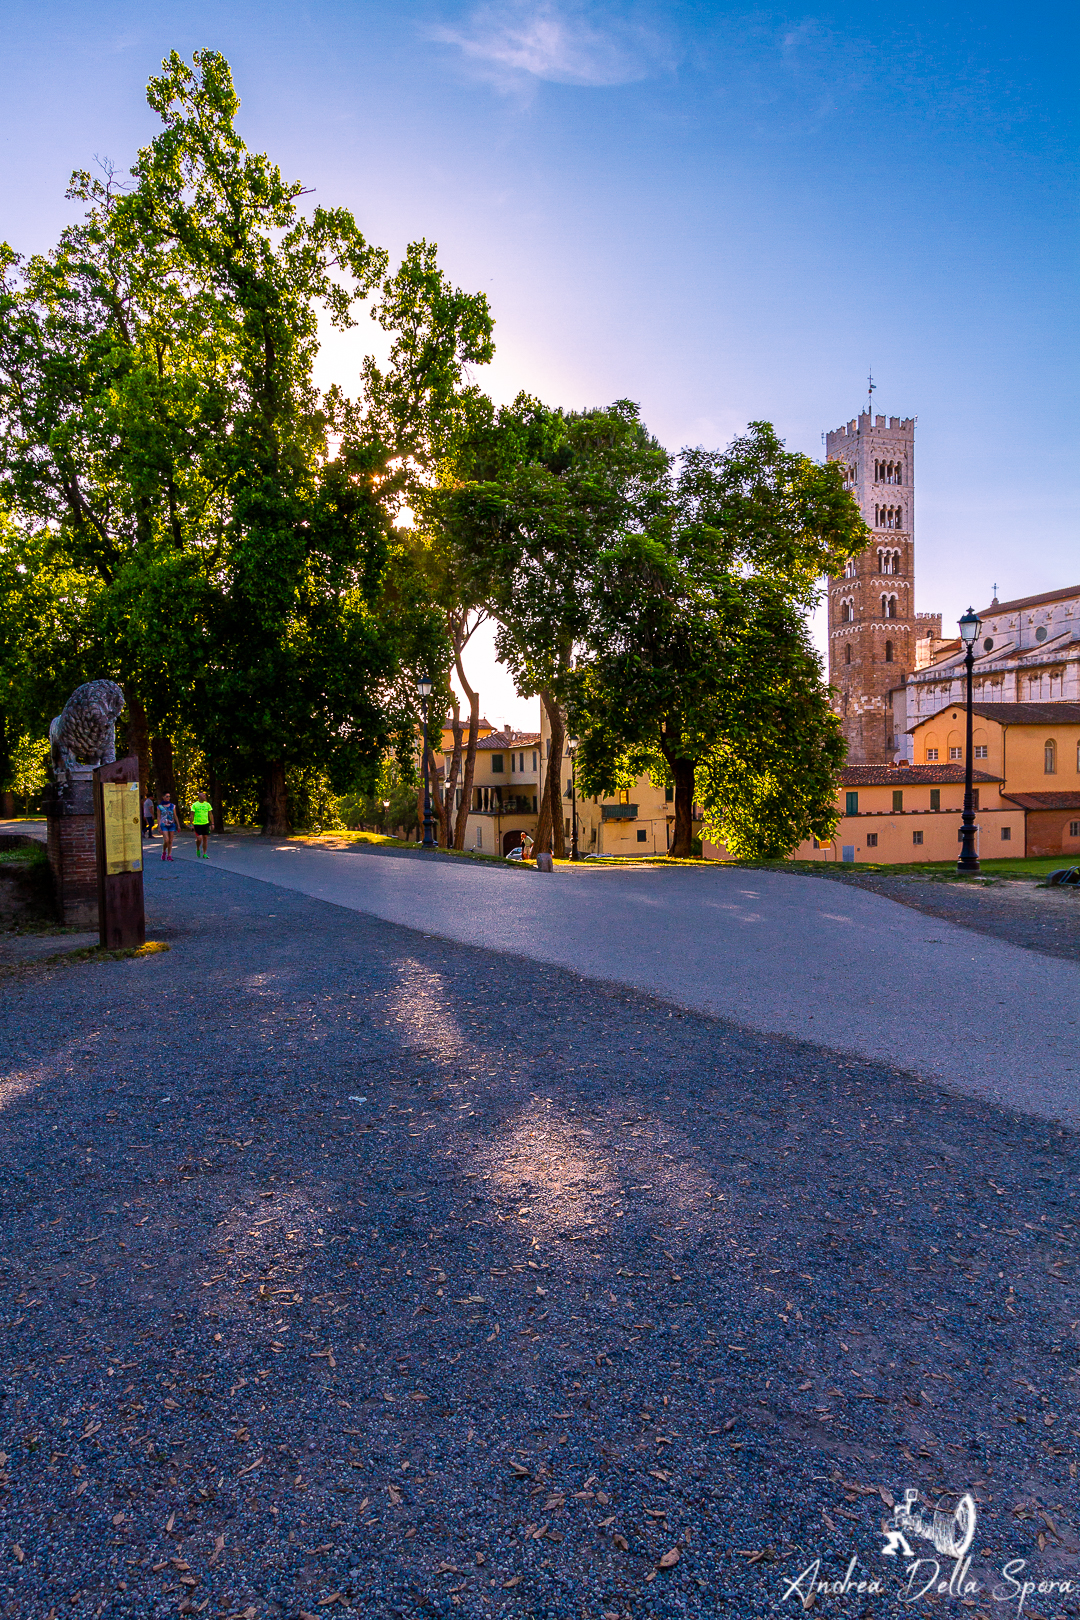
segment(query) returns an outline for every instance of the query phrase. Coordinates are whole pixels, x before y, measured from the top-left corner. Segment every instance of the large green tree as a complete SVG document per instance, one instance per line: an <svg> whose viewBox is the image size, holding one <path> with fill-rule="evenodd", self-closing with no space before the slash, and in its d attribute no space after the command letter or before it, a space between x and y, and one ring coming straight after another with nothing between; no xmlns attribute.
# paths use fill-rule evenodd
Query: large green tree
<svg viewBox="0 0 1080 1620"><path fill-rule="evenodd" d="M583 738L578 768L585 792L611 792L622 774L646 770L674 785L673 857L691 855L694 799L703 801L708 830L740 854L784 853L810 831L829 831L834 811L835 773L843 757L842 741L804 621L822 573L834 571L865 545L865 526L853 498L843 489L841 469L786 450L769 424L755 423L724 452L686 451L649 523L620 534L591 573L581 655L571 680L570 718Z"/></svg>
<svg viewBox="0 0 1080 1620"><path fill-rule="evenodd" d="M394 276L346 209L301 208L302 186L245 146L234 125L239 102L225 58L204 50L189 64L173 53L147 91L163 131L139 154L128 181L77 173L69 193L85 210L52 252L24 261L0 247L0 495L22 527L46 536L51 563L92 580L101 657L129 694L129 742L146 758L148 730L188 724L222 773L261 777L268 828L284 829L286 768L320 762L341 785L373 770L387 746L409 747L416 712L411 669L446 661L442 623L395 525L405 475L453 415L465 365L491 358L491 320L483 296L459 293L443 279L429 244L414 244ZM313 379L321 311L339 328L350 326L369 297L376 317L395 336L389 369L367 368L363 401L317 392Z"/></svg>
<svg viewBox="0 0 1080 1620"><path fill-rule="evenodd" d="M438 481L422 500L423 516L464 600L482 607L497 621L496 648L523 696L540 695L550 726L551 754L537 832L537 848L564 854L562 771L566 731L564 705L575 654L588 630L597 566L622 535L642 532L661 511L670 462L666 452L643 428L635 405L621 400L607 408L565 413L523 395L499 410L476 398L439 469Z"/></svg>

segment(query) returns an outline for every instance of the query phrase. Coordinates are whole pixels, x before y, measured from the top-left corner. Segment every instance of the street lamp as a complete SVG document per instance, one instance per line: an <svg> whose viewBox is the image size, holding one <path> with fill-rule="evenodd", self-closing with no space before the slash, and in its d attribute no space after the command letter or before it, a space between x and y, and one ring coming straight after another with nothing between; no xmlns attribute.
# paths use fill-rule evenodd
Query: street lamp
<svg viewBox="0 0 1080 1620"><path fill-rule="evenodd" d="M962 824L962 847L957 863L958 874L980 872L980 863L975 844L975 824L973 778L973 681L974 646L981 627L979 617L971 607L959 621L960 636L965 647L966 687L966 727L965 788Z"/></svg>
<svg viewBox="0 0 1080 1620"><path fill-rule="evenodd" d="M579 744L576 738L570 737L567 743L567 751L571 760L572 815L571 824L571 854L570 859L575 862L579 860L577 819L576 812L576 754Z"/></svg>
<svg viewBox="0 0 1080 1620"><path fill-rule="evenodd" d="M421 676L417 682L417 690L423 702L423 760L424 782L424 812L422 848L426 850L435 850L438 846L434 837L429 769L428 740L428 718L429 700L433 684L429 676Z"/></svg>

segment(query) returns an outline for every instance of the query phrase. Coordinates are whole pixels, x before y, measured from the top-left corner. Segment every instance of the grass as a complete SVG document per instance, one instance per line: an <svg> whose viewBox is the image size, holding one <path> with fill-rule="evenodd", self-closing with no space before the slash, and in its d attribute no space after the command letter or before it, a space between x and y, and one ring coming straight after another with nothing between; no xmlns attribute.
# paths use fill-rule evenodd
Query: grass
<svg viewBox="0 0 1080 1620"><path fill-rule="evenodd" d="M169 943L157 941L147 941L142 946L111 950L96 946L90 946L67 952L59 952L0 967L0 975L7 976L26 972L45 966L62 966L85 963L116 961L147 957L171 950Z"/></svg>
<svg viewBox="0 0 1080 1620"><path fill-rule="evenodd" d="M870 873L876 875L917 876L939 881L976 881L958 875L955 862L932 862L893 864L862 862L849 863L779 860L771 860L724 863L755 869L765 868L812 875L845 876ZM980 860L981 876L1001 880L1042 881L1054 871L1076 864L1068 856Z"/></svg>

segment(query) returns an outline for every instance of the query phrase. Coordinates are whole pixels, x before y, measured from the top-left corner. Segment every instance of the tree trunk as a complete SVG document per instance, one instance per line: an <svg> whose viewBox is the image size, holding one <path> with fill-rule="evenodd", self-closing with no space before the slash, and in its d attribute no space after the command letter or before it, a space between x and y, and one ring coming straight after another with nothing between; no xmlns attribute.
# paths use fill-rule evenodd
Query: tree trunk
<svg viewBox="0 0 1080 1620"><path fill-rule="evenodd" d="M138 757L139 765L139 785L140 809L149 789L151 756L146 711L139 698L131 695L130 687L126 689L127 723L127 749Z"/></svg>
<svg viewBox="0 0 1080 1620"><path fill-rule="evenodd" d="M451 698L453 713L452 728L454 743L452 757L445 785L444 797L446 812L444 830L445 846L449 849L456 846L457 819L454 814L454 797L461 774L462 762L462 744L463 730L460 715L460 707L456 694L451 689Z"/></svg>
<svg viewBox="0 0 1080 1620"><path fill-rule="evenodd" d="M566 859L565 833L565 816L563 792L563 771L565 767L565 725L561 709L557 701L549 691L543 690L540 695L548 715L551 739L551 750L548 766L547 800L551 819L550 850L556 859Z"/></svg>
<svg viewBox="0 0 1080 1620"><path fill-rule="evenodd" d="M209 777L209 793L212 811L213 829L215 833L220 834L224 832L224 817L221 784L214 770L210 768Z"/></svg>
<svg viewBox="0 0 1080 1620"><path fill-rule="evenodd" d="M177 798L171 738L155 735L150 744L153 766L156 799L159 804L165 793L169 793L176 808L178 825L183 823Z"/></svg>
<svg viewBox="0 0 1080 1620"><path fill-rule="evenodd" d="M468 701L470 711L468 741L466 746L461 805L458 811L454 835L454 848L464 850L468 817L470 812L475 768L479 720L479 698L464 676L460 649L455 649L455 665L458 678Z"/></svg>
<svg viewBox="0 0 1080 1620"><path fill-rule="evenodd" d="M15 798L12 790L4 790L0 795L0 814L5 819L10 819L14 817L15 813Z"/></svg>
<svg viewBox="0 0 1080 1620"><path fill-rule="evenodd" d="M673 838L669 853L672 858L687 859L692 858L692 822L695 770L693 761L683 758L676 758L670 762L675 781Z"/></svg>
<svg viewBox="0 0 1080 1620"><path fill-rule="evenodd" d="M286 837L289 833L286 775L284 760L270 762L266 771L264 791L262 835L270 837Z"/></svg>

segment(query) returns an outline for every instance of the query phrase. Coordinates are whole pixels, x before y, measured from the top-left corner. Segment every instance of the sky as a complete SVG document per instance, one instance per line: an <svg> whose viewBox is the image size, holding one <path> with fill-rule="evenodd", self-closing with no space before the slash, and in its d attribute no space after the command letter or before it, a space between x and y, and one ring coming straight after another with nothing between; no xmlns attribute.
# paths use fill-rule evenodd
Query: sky
<svg viewBox="0 0 1080 1620"><path fill-rule="evenodd" d="M496 319L497 359L476 378L500 401L522 389L572 409L631 397L664 444L722 446L750 420L770 419L790 447L821 457L823 433L863 409L872 368L875 412L916 417L916 605L953 621L967 607L1080 582L1077 428L1076 6L822 4L812 8L575 0L396 0L214 0L214 4L119 0L7 0L0 46L0 235L22 252L47 248L73 214L63 195L69 171L107 157L121 169L157 130L144 85L168 50L218 49L230 59L241 99L240 133L326 204L349 206L369 238L399 256L411 239L436 240L444 269L460 287L486 291ZM489 719L525 728L535 723L536 705L519 699L480 635L469 666ZM323 347L319 378L354 391L367 324Z"/></svg>

